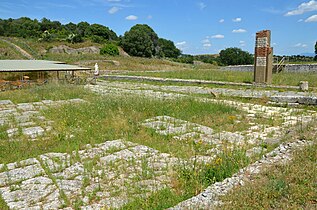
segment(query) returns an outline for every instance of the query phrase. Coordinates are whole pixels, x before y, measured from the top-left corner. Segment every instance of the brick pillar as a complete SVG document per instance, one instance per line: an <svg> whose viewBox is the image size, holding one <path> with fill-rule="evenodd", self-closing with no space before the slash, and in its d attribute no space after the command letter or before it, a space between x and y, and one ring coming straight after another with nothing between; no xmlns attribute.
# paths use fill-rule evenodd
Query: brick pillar
<svg viewBox="0 0 317 210"><path fill-rule="evenodd" d="M262 30L264 31L257 32L256 35L255 57L254 72L254 82L257 83L264 83L268 84L272 83L272 79L273 57L273 49L270 44L271 42L271 34L270 30Z"/></svg>

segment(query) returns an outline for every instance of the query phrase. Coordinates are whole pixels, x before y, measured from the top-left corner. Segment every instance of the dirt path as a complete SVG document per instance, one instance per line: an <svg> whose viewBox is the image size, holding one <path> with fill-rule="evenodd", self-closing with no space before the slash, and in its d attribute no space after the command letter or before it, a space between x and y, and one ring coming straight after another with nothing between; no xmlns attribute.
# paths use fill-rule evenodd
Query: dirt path
<svg viewBox="0 0 317 210"><path fill-rule="evenodd" d="M23 49L17 45L5 39L1 38L0 39L1 41L5 42L10 45L12 46L17 50L25 57L30 60L34 60L35 58L30 54Z"/></svg>

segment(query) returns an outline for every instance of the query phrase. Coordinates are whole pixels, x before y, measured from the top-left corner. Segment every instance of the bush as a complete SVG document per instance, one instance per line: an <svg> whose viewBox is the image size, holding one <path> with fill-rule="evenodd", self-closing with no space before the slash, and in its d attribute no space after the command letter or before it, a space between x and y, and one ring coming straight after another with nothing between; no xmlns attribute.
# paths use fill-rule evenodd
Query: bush
<svg viewBox="0 0 317 210"><path fill-rule="evenodd" d="M181 56L176 59L173 59L173 61L183 63L189 64L193 64L194 62L194 56L185 54L182 54Z"/></svg>
<svg viewBox="0 0 317 210"><path fill-rule="evenodd" d="M115 56L119 55L119 51L117 46L113 44L108 44L106 45L105 45L101 48L100 53L102 55L108 55Z"/></svg>

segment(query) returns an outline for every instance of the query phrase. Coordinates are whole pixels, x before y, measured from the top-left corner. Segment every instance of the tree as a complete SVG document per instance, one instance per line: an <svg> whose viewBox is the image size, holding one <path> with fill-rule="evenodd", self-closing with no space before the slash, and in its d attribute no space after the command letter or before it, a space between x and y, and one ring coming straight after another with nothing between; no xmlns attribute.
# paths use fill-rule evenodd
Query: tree
<svg viewBox="0 0 317 210"><path fill-rule="evenodd" d="M224 50L221 50L219 58L220 63L223 65L244 65L251 64L255 61L254 60L253 56L249 53L238 48L228 48Z"/></svg>
<svg viewBox="0 0 317 210"><path fill-rule="evenodd" d="M163 57L176 58L180 56L181 52L177 47L176 49L176 47L172 41L161 38L159 38L158 41L159 51L158 55L160 56L158 57Z"/></svg>
<svg viewBox="0 0 317 210"><path fill-rule="evenodd" d="M147 25L145 24L138 24L134 26L129 30L129 31L125 33L121 40L120 44L122 47L129 55L141 57L150 57L155 56L157 55L159 51L158 46L158 37L154 30Z"/></svg>
<svg viewBox="0 0 317 210"><path fill-rule="evenodd" d="M101 48L100 53L102 55L108 55L115 56L119 55L119 51L117 46L113 44L108 44L106 45L105 45Z"/></svg>
<svg viewBox="0 0 317 210"><path fill-rule="evenodd" d="M88 31L89 26L90 28L90 24L86 22L81 22L77 24L77 33L81 35L82 37L86 36L86 35Z"/></svg>
<svg viewBox="0 0 317 210"><path fill-rule="evenodd" d="M66 40L71 43L74 44L74 43L78 43L83 42L83 39L81 35L80 34L76 34L72 33L73 34L69 34Z"/></svg>
<svg viewBox="0 0 317 210"><path fill-rule="evenodd" d="M105 40L117 40L118 38L115 32L114 32L107 27L99 24L93 24L86 30L87 32L87 36L91 37L94 36L98 36Z"/></svg>

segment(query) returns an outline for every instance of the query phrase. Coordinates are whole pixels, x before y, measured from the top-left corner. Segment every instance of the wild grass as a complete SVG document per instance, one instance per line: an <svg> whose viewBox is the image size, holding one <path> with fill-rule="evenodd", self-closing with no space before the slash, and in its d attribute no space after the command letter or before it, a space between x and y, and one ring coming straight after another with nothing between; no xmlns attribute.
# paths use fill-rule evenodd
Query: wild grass
<svg viewBox="0 0 317 210"><path fill-rule="evenodd" d="M198 194L199 193L208 186L216 182L221 181L237 172L240 168L245 166L249 163L249 159L245 156L245 152L239 149L232 151L227 151L219 154L215 161L207 165L199 163L194 160L189 164L182 164L176 168L176 172L172 182L172 189L166 188L157 192L146 198L136 198L120 209L149 209L147 210L155 209L159 210L168 208L176 205L180 202Z"/></svg>
<svg viewBox="0 0 317 210"><path fill-rule="evenodd" d="M317 205L317 166L316 168L317 157L316 148L317 150L316 138L315 140L316 135L311 133L309 139L313 140L314 144L303 149L295 152L293 160L289 163L285 165L272 166L257 176L254 181L236 189L231 193L221 198L225 204L218 209L316 209Z"/></svg>
<svg viewBox="0 0 317 210"><path fill-rule="evenodd" d="M193 150L191 144L184 144L184 142L176 141L169 136L162 136L157 134L152 130L144 127L139 124L146 119L157 116L166 115L181 119L190 121L213 127L213 123L224 116L228 116L222 122L222 124L231 123L229 116L240 114L240 112L233 108L219 104L208 104L189 99L184 99L169 101L155 100L151 100L140 97L124 96L120 97L114 96L110 96L104 97L96 95L79 86L67 85L58 85L50 84L46 86L40 86L33 88L17 91L4 92L0 93L0 100L8 99L16 103L32 102L46 100L64 100L74 98L82 98L88 102L74 105L70 104L50 108L42 111L42 115L46 117L46 119L54 121L53 128L53 132L49 134L49 140L32 142L27 141L17 142L13 142L1 141L0 146L2 152L0 154L0 162L5 163L21 160L26 158L33 157L46 152L69 152L80 149L83 145L100 143L106 140L112 140L122 138L131 141L149 146L164 152L170 153L180 157L187 157L193 154Z"/></svg>
<svg viewBox="0 0 317 210"><path fill-rule="evenodd" d="M216 67L212 67L209 69L201 69L200 70L198 66L197 69L177 70L173 71L153 72L130 72L125 74L129 75L148 76L166 78L194 79L216 81L236 82L245 83L253 83L253 72L247 72L225 71L221 71ZM273 80L272 84L277 85L281 85L298 86L300 81L308 81L310 87L317 87L317 74L313 73L289 73L283 72L285 73L273 74Z"/></svg>
<svg viewBox="0 0 317 210"><path fill-rule="evenodd" d="M0 60L15 59L25 59L24 56L23 56L12 46L5 42L1 40L0 41Z"/></svg>

